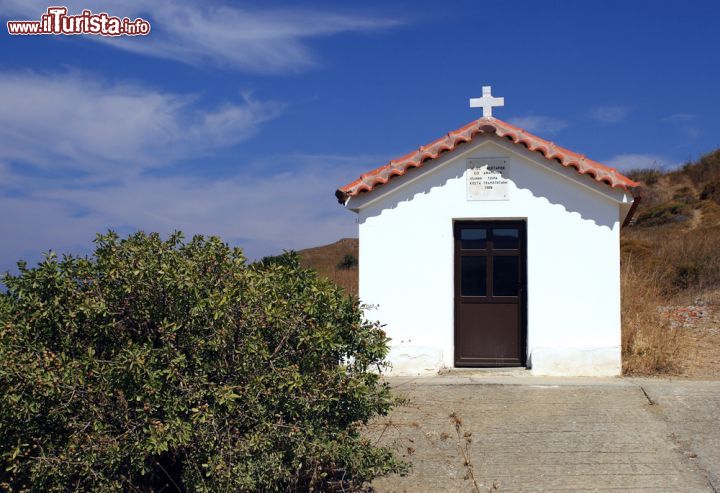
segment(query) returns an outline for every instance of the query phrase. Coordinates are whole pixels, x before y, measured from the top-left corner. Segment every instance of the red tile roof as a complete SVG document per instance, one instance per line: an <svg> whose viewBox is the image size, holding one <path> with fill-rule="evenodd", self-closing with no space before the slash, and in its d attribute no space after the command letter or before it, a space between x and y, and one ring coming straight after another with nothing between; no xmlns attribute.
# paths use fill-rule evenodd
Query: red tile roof
<svg viewBox="0 0 720 493"><path fill-rule="evenodd" d="M635 206L640 195L640 184L624 176L616 170L578 154L493 117L482 117L419 149L364 174L354 181L338 189L335 194L341 204L363 192L370 191L396 177L404 175L410 168L421 168L426 162L437 158L443 153L455 150L461 144L471 142L477 135L496 135L507 139L516 144L521 144L531 151L537 151L549 160L554 161L565 167L573 167L581 174L588 174L599 182L631 192L635 198Z"/></svg>

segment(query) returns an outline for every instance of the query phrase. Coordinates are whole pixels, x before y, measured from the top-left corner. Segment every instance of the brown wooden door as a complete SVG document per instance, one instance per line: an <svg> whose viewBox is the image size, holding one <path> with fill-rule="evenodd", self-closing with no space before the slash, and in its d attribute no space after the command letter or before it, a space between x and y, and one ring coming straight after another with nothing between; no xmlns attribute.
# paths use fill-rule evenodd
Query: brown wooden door
<svg viewBox="0 0 720 493"><path fill-rule="evenodd" d="M459 221L454 224L455 258L455 366L464 367L525 366L525 317L526 263L525 258L526 230L524 221Z"/></svg>

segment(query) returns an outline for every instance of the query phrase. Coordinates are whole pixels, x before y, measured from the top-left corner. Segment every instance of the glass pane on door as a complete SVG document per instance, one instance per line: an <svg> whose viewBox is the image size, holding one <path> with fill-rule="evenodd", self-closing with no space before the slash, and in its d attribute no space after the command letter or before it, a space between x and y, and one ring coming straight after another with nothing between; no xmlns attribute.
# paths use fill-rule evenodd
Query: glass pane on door
<svg viewBox="0 0 720 493"><path fill-rule="evenodd" d="M478 249L487 249L487 230L483 228L465 228L460 231L461 249L467 250Z"/></svg>
<svg viewBox="0 0 720 493"><path fill-rule="evenodd" d="M519 249L519 232L517 228L493 228L493 249Z"/></svg>
<svg viewBox="0 0 720 493"><path fill-rule="evenodd" d="M461 296L487 296L487 261L485 256L468 256L466 257L461 257Z"/></svg>
<svg viewBox="0 0 720 493"><path fill-rule="evenodd" d="M493 259L493 296L518 296L519 278L519 256L495 256Z"/></svg>

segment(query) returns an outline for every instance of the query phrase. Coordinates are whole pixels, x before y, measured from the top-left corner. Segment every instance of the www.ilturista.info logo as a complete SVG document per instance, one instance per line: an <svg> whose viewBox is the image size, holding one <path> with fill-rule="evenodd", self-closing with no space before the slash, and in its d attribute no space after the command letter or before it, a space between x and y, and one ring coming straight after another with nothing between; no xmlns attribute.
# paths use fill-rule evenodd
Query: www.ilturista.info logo
<svg viewBox="0 0 720 493"><path fill-rule="evenodd" d="M61 6L48 7L39 21L7 21L8 33L12 35L69 35L86 34L104 36L126 36L148 35L151 29L149 22L141 18L132 20L126 17L122 18L111 16L104 12L100 13L93 13L89 10L84 10L78 15L68 15L68 8Z"/></svg>

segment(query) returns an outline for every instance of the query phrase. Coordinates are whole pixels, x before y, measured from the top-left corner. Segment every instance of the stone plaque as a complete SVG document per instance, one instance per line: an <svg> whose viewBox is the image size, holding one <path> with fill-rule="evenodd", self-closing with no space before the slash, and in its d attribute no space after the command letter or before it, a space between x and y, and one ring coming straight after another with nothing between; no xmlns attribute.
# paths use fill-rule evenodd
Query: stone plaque
<svg viewBox="0 0 720 493"><path fill-rule="evenodd" d="M467 200L509 200L509 180L508 176L510 160L509 158L471 158L467 160L467 171L466 175L467 185Z"/></svg>

